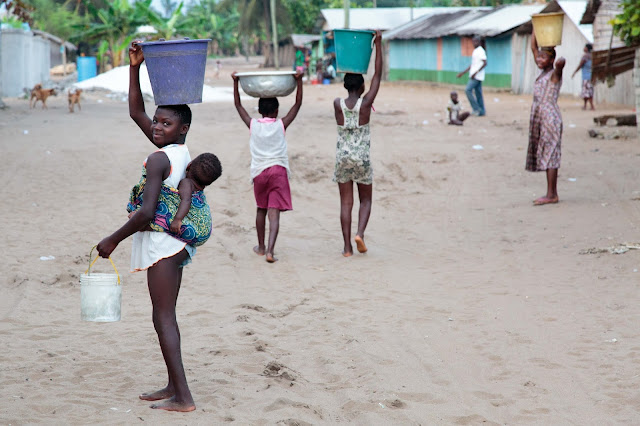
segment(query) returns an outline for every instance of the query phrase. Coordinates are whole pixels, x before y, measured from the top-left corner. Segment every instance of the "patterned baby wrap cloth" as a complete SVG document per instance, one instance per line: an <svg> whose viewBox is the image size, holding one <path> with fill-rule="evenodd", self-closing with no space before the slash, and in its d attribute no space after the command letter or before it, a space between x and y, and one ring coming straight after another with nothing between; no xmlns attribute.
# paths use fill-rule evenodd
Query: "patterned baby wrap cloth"
<svg viewBox="0 0 640 426"><path fill-rule="evenodd" d="M178 209L180 198L178 190L163 183L159 194L157 207L154 219L150 222L150 226L154 231L165 232L186 243L195 247L202 245L209 239L212 231L212 219L210 209L203 191L192 192L191 208L183 220L180 236L170 232L170 225ZM146 168L143 167L140 182L132 188L127 206L127 212L137 211L142 206L143 200L142 196L146 182Z"/></svg>

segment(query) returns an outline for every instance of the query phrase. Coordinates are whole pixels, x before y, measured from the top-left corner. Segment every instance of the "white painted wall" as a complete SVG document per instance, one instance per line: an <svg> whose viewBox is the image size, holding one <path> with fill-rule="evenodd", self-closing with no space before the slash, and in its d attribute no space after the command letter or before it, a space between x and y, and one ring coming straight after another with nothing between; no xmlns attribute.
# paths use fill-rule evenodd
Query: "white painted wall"
<svg viewBox="0 0 640 426"><path fill-rule="evenodd" d="M0 34L0 96L11 97L22 96L24 88L31 88L38 83L44 83L49 80L50 58L50 42L42 37L34 36L32 32L19 29L1 29Z"/></svg>

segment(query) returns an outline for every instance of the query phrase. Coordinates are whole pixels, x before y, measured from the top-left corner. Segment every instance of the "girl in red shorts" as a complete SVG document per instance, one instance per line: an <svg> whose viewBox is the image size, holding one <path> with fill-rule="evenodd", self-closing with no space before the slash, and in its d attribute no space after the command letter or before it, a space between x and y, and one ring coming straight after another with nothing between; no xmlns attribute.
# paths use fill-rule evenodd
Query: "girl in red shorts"
<svg viewBox="0 0 640 426"><path fill-rule="evenodd" d="M302 72L298 72L295 76L297 83L297 90L295 103L286 116L277 120L279 104L277 98L259 98L259 113L263 115L261 119L252 119L241 104L238 86L238 78L235 71L232 75L234 82L234 100L236 108L243 122L250 128L251 178L254 185L254 193L257 205L256 222L258 245L254 247L254 252L261 256L266 254L266 261L270 263L277 261L274 255L274 248L279 229L279 222L280 212L292 210L290 189L288 180L289 168L285 131L295 118L300 108L302 101ZM265 247L265 229L267 216L269 220L269 235L268 246Z"/></svg>

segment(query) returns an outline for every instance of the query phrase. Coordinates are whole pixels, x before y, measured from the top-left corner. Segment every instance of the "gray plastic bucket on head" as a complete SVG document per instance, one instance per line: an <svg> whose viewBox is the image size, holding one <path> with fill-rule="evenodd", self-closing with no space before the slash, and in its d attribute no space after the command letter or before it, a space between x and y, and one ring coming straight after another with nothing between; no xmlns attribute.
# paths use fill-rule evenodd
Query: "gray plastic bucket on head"
<svg viewBox="0 0 640 426"><path fill-rule="evenodd" d="M195 103L201 103L207 54L207 45L210 39L192 40L179 40L160 41L140 43L144 56L156 105L173 105Z"/></svg>

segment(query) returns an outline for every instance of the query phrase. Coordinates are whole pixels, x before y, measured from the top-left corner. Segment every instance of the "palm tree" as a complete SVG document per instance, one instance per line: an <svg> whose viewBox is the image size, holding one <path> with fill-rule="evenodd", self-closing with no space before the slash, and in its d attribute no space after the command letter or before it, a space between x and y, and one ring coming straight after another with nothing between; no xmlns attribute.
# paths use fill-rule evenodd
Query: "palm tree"
<svg viewBox="0 0 640 426"><path fill-rule="evenodd" d="M273 47L271 42L272 36L271 23L270 0L222 0L221 7L230 9L237 4L237 10L242 11L238 28L240 35L244 36L259 35L263 34L266 41L264 45L265 66L274 66ZM276 0L275 4L276 14L279 24L288 27L288 13L286 8L281 0Z"/></svg>
<svg viewBox="0 0 640 426"><path fill-rule="evenodd" d="M200 2L193 5L187 11L185 20L181 26L185 35L198 39L207 38L211 38L212 42L209 46L209 52L218 55L221 49L227 50L234 50L238 43L238 25L240 16L236 9L228 11L220 11L215 0L201 0Z"/></svg>
<svg viewBox="0 0 640 426"><path fill-rule="evenodd" d="M179 20L184 17L182 15L183 1L178 6L167 19L165 19L150 8L143 11L153 27L158 31L156 35L159 38L163 38L167 40L171 39L175 34L185 27L183 18L181 26Z"/></svg>
<svg viewBox="0 0 640 426"><path fill-rule="evenodd" d="M148 23L148 16L152 0L143 0L131 5L128 0L112 0L108 2L106 7L98 9L88 0L84 0L91 22L87 25L82 26L80 33L73 39L87 38L93 40L106 40L109 46L111 60L113 67L119 67L124 61L124 53L135 36L136 27Z"/></svg>

